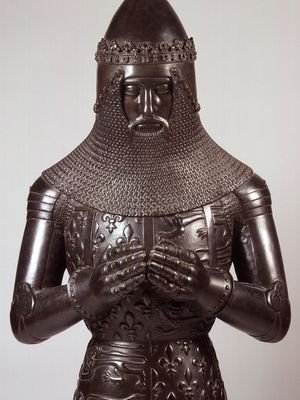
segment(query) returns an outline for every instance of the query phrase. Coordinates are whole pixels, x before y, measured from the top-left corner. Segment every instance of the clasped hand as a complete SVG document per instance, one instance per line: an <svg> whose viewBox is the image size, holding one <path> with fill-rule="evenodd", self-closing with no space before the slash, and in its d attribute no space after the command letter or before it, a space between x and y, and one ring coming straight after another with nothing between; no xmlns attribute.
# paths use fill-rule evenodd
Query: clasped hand
<svg viewBox="0 0 300 400"><path fill-rule="evenodd" d="M107 305L115 303L136 289L147 279L151 282L155 290L160 294L179 301L194 301L198 298L200 290L201 291L208 286L208 272L204 267L197 253L191 250L187 250L167 241L163 241L154 246L150 253L150 256L147 261L147 255L144 249L141 245L136 244L113 247L107 250L104 262L95 268L91 277L90 284L95 294L103 300Z"/></svg>
<svg viewBox="0 0 300 400"><path fill-rule="evenodd" d="M164 241L156 245L150 253L150 259L148 263L148 279L159 293L180 301L196 301L199 297L199 293L205 289L208 285L209 276L207 271L203 265L198 254L194 251L180 247L172 243Z"/></svg>

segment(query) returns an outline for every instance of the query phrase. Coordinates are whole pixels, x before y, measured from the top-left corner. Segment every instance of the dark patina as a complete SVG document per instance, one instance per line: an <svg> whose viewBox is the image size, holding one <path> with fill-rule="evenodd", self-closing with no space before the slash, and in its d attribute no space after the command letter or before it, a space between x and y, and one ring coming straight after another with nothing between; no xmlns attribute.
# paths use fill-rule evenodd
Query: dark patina
<svg viewBox="0 0 300 400"><path fill-rule="evenodd" d="M17 339L25 343L39 343L83 320L92 334L81 370L74 400L226 400L226 393L209 332L217 318L262 341L275 342L282 339L290 326L290 310L283 264L272 214L270 193L265 182L247 166L230 155L213 141L204 129L199 119L194 67L196 52L193 40L188 38L180 21L168 2L164 0L125 0L113 19L104 39L99 43L96 55L98 66L97 99L95 106L96 120L91 133L72 153L43 173L31 187L28 199L27 223L20 254L11 313L12 329ZM62 278L66 268L70 276L68 284L62 286ZM237 280L233 279L229 269L234 264Z"/></svg>

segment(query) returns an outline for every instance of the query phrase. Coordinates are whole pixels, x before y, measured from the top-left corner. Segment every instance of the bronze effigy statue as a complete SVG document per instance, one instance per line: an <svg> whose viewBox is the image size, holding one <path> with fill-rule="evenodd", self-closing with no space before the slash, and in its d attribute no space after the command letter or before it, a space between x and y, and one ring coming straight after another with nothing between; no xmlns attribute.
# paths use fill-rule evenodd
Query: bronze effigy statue
<svg viewBox="0 0 300 400"><path fill-rule="evenodd" d="M26 227L20 254L11 314L12 329L17 339L25 343L39 343L68 328L83 319L92 335L81 370L74 400L223 400L227 397L209 332L217 318L262 341L275 342L282 339L290 326L290 310L283 264L272 214L270 193L265 182L248 167L228 154L213 141L202 126L198 113L194 67L196 53L193 40L188 38L182 25L167 0L125 0L114 17L103 40L99 43L96 58L98 65L97 100L95 105L96 121L91 133L73 152L43 173L30 189ZM65 268L70 274L68 285L61 285ZM238 280L233 279L229 269L233 262Z"/></svg>

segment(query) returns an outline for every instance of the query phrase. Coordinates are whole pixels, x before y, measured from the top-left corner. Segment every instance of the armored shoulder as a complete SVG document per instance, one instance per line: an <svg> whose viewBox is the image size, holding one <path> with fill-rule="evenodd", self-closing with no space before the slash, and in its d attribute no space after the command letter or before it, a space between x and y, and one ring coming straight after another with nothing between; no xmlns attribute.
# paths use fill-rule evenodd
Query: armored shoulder
<svg viewBox="0 0 300 400"><path fill-rule="evenodd" d="M27 218L32 219L36 218L38 219L53 220L53 211L56 203L61 193L61 192L49 184L41 177L39 177L30 188L28 199L28 203L27 212L28 210Z"/></svg>
<svg viewBox="0 0 300 400"><path fill-rule="evenodd" d="M268 214L272 212L271 207L272 202L270 192L266 183L263 179L256 174L255 173L252 177L241 186L234 191L239 201L245 218L247 219L259 216Z"/></svg>
<svg viewBox="0 0 300 400"><path fill-rule="evenodd" d="M61 228L65 221L66 212L68 207L69 201L68 197L59 190L52 185L49 184L43 177L39 177L33 184L30 188L28 199L27 212L27 219L41 219L52 222L59 228Z"/></svg>

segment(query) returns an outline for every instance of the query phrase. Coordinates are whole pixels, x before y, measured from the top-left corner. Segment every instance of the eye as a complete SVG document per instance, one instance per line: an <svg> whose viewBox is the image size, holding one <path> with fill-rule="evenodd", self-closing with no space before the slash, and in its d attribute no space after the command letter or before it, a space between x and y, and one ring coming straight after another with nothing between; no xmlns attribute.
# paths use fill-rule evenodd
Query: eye
<svg viewBox="0 0 300 400"><path fill-rule="evenodd" d="M138 96L140 94L141 90L139 86L130 84L131 85L125 85L124 88L124 94L130 96Z"/></svg>
<svg viewBox="0 0 300 400"><path fill-rule="evenodd" d="M165 83L164 84L160 84L155 86L155 90L156 94L160 95L172 93L170 92L172 91L171 84Z"/></svg>

